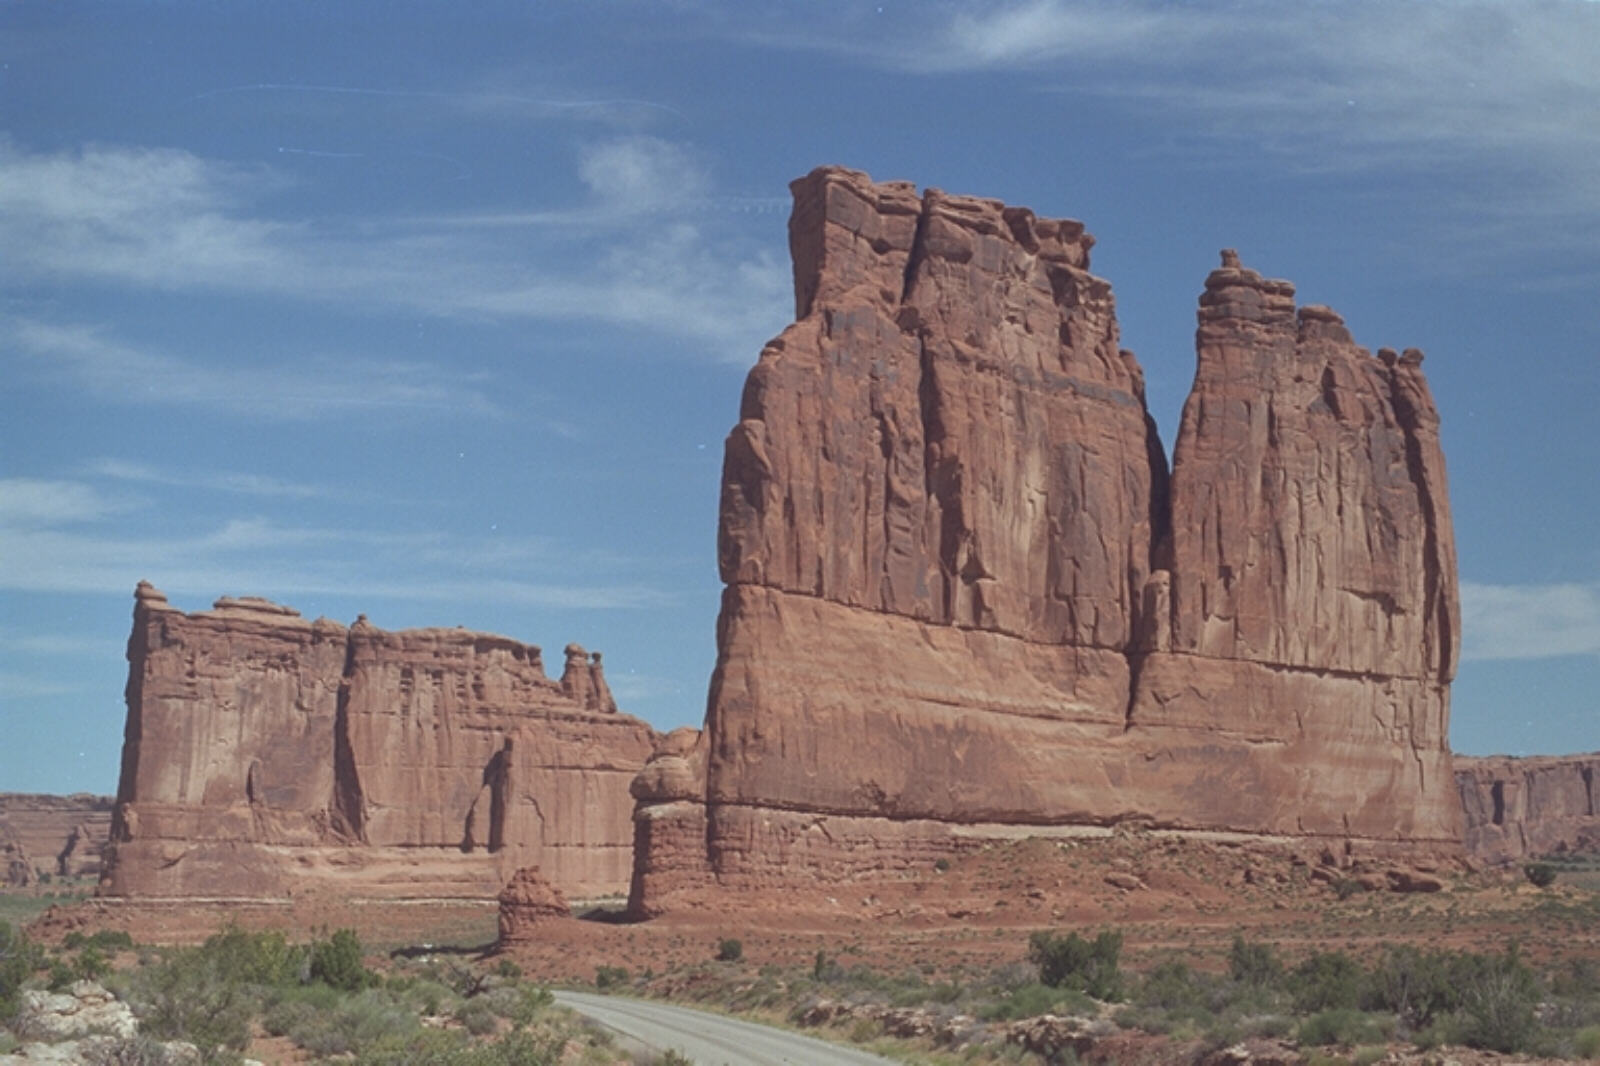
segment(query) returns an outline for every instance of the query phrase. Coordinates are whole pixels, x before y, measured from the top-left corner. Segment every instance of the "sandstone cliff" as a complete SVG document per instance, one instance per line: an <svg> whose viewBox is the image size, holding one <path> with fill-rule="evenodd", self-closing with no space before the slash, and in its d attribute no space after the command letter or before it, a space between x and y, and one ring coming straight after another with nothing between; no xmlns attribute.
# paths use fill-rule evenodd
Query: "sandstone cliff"
<svg viewBox="0 0 1600 1066"><path fill-rule="evenodd" d="M113 802L111 797L81 793L66 795L0 793L0 838L11 838L20 853L25 852L34 875L48 874L54 877L96 876L100 873L101 853L108 838Z"/></svg>
<svg viewBox="0 0 1600 1066"><path fill-rule="evenodd" d="M1449 846L1459 833L1445 728L1457 637L1455 565L1436 415L1414 352L1373 358L1326 308L1295 308L1292 287L1245 270L1229 252L1201 298L1196 378L1169 475L1134 356L1121 348L1110 284L1088 272L1092 239L1078 222L1038 218L1028 210L825 167L796 182L791 231L797 321L760 354L726 446L718 539L724 591L704 735L680 742L637 781L634 907L647 912L678 885L711 875L726 883L867 873L921 862L972 839L1071 826L1122 824Z"/></svg>
<svg viewBox="0 0 1600 1066"><path fill-rule="evenodd" d="M1578 755L1517 758L1501 756L1484 758L1455 756L1455 776L1465 817L1465 843L1470 854L1486 862L1498 864L1559 853L1600 851L1600 752Z"/></svg>
<svg viewBox="0 0 1600 1066"><path fill-rule="evenodd" d="M586 896L622 891L631 868L630 781L653 751L655 736L647 724L616 711L596 656L571 645L561 681L546 678L538 648L462 629L380 630L362 618L349 628L256 598L220 599L212 611L184 613L148 584L140 583L129 645L128 715L112 842L100 894L139 898L280 898L329 890L346 896L494 898L513 870L537 863L564 892Z"/></svg>

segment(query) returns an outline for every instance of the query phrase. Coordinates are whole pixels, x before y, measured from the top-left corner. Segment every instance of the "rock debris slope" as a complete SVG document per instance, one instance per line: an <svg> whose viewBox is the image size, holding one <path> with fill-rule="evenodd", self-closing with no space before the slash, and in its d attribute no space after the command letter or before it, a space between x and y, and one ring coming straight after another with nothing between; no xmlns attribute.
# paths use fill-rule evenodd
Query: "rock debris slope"
<svg viewBox="0 0 1600 1066"><path fill-rule="evenodd" d="M1088 272L1092 239L1078 222L1039 218L1029 210L826 167L795 182L791 232L797 321L760 353L726 446L719 529L723 598L705 731L672 741L638 779L633 907L649 913L676 889L715 878L727 884L866 874L923 862L973 839L1115 823L1447 847L1460 837L1446 730L1458 631L1454 551L1436 414L1415 352L1368 354L1329 309L1294 306L1293 287L1243 268L1230 251L1201 296L1197 374L1169 473L1133 354L1121 348L1110 284Z"/></svg>
<svg viewBox="0 0 1600 1066"><path fill-rule="evenodd" d="M631 838L629 783L654 750L655 735L647 724L616 711L597 655L569 645L561 681L546 678L538 648L463 629L380 630L362 618L349 628L253 597L218 600L213 610L184 614L149 584L139 584L129 647L128 715L118 796L101 895L140 898L282 898L325 892L360 898L494 898L515 869L537 864L560 890L582 897L621 891L629 879Z"/></svg>

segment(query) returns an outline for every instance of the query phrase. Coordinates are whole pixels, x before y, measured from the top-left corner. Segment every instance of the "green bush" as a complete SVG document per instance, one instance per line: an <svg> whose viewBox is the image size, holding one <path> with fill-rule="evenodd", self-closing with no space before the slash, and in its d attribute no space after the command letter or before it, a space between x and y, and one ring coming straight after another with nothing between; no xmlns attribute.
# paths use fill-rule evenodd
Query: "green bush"
<svg viewBox="0 0 1600 1066"><path fill-rule="evenodd" d="M14 930L8 922L0 920L0 1024L10 1021L16 1012L19 994L24 983L41 964L42 954L37 946L33 944L20 929Z"/></svg>
<svg viewBox="0 0 1600 1066"><path fill-rule="evenodd" d="M626 968L604 965L596 968L595 987L600 990L605 990L627 984L630 978L629 972Z"/></svg>
<svg viewBox="0 0 1600 1066"><path fill-rule="evenodd" d="M739 961L742 957L742 943L739 939L731 938L725 938L719 941L716 957L718 961L732 962Z"/></svg>
<svg viewBox="0 0 1600 1066"><path fill-rule="evenodd" d="M1576 1056L1582 1060L1591 1060L1600 1059L1600 1026L1589 1026L1577 1031L1573 1038L1573 1046Z"/></svg>
<svg viewBox="0 0 1600 1066"><path fill-rule="evenodd" d="M1235 935L1229 952L1229 975L1235 982L1254 987L1262 987L1276 984L1282 979L1283 968L1274 948L1269 944L1245 941L1241 935Z"/></svg>
<svg viewBox="0 0 1600 1066"><path fill-rule="evenodd" d="M98 981L110 971L111 967L109 961L101 950L91 943L85 945L73 962L73 971L79 979Z"/></svg>
<svg viewBox="0 0 1600 1066"><path fill-rule="evenodd" d="M1544 888L1554 883L1558 873L1558 868L1547 862L1534 862L1523 866L1524 873L1529 882L1537 887Z"/></svg>
<svg viewBox="0 0 1600 1066"><path fill-rule="evenodd" d="M310 977L338 989L351 992L358 991L372 982L373 976L364 966L362 946L354 930L345 928L335 931L329 939L314 941L310 947L309 964Z"/></svg>
<svg viewBox="0 0 1600 1066"><path fill-rule="evenodd" d="M1294 970L1288 981L1295 1011L1306 1015L1333 1009L1355 1009L1361 1005L1367 978L1365 970L1353 959L1342 952L1313 954Z"/></svg>
<svg viewBox="0 0 1600 1066"><path fill-rule="evenodd" d="M1392 1020L1385 1016L1369 1014L1354 1009L1336 1008L1316 1013L1301 1023L1296 1035L1301 1044L1313 1046L1372 1044L1386 1042L1392 1032Z"/></svg>
<svg viewBox="0 0 1600 1066"><path fill-rule="evenodd" d="M1533 974L1520 961L1514 947L1503 956L1489 961L1465 986L1462 997L1467 1021L1462 1035L1464 1042L1471 1046L1507 1053L1524 1050L1535 1028L1535 1010L1538 1000L1538 986Z"/></svg>
<svg viewBox="0 0 1600 1066"><path fill-rule="evenodd" d="M494 1032L498 1026L498 1018L494 1009L487 997L468 999L455 1013L456 1020L470 1033L476 1036L482 1036Z"/></svg>
<svg viewBox="0 0 1600 1066"><path fill-rule="evenodd" d="M1122 997L1122 976L1118 968L1123 937L1119 931L1101 930L1092 942L1073 932L1062 938L1044 930L1034 933L1029 942L1028 960L1039 967L1039 979L1043 984L1053 987L1064 987L1083 992L1100 1001L1115 1001Z"/></svg>
<svg viewBox="0 0 1600 1066"><path fill-rule="evenodd" d="M979 1012L984 1021L1014 1020L1048 1014L1096 1014L1099 1006L1083 992L1069 988L1048 986L1040 983L1030 983L1009 989L1005 996L983 1008Z"/></svg>

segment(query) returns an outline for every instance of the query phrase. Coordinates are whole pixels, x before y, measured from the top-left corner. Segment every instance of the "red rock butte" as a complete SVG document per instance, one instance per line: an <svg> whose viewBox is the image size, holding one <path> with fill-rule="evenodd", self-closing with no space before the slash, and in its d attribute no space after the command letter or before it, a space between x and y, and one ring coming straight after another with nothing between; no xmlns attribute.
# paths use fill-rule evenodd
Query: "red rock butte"
<svg viewBox="0 0 1600 1066"><path fill-rule="evenodd" d="M1459 649L1456 565L1437 415L1415 351L1363 350L1331 309L1295 305L1293 286L1246 269L1229 250L1200 295L1196 372L1169 472L1133 354L1121 348L1110 284L1088 272L1092 240L1079 222L1039 218L1026 209L825 167L795 182L791 233L797 320L760 353L725 450L718 532L723 595L704 732L674 735L636 781L634 910L651 914L683 887L851 877L904 869L981 840L1130 826L1312 840L1337 850L1460 846L1461 818L1447 741L1448 691Z"/></svg>
<svg viewBox="0 0 1600 1066"><path fill-rule="evenodd" d="M545 676L539 648L460 628L383 631L361 618L349 628L253 597L218 600L211 611L183 613L148 583L139 584L129 645L128 714L116 808L99 893L135 899L279 900L308 897L494 900L514 870L536 864L559 891L582 898L622 892L628 883L632 837L629 783L651 755L657 737L646 723L616 711L598 656L570 644L559 682Z"/></svg>

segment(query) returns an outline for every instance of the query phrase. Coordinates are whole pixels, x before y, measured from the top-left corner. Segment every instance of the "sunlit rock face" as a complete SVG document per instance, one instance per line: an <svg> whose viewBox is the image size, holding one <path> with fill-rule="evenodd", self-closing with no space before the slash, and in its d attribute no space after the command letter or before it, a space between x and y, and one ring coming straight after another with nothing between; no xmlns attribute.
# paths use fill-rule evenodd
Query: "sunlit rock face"
<svg viewBox="0 0 1600 1066"><path fill-rule="evenodd" d="M494 899L514 870L536 864L559 890L581 897L620 893L629 882L632 840L630 783L655 748L649 725L616 711L597 655L570 645L560 681L546 677L539 648L464 629L380 630L362 618L349 628L256 598L218 600L213 610L188 614L173 608L159 590L140 584L129 646L128 716L110 853L100 893L135 898L279 899L322 892L351 897Z"/></svg>
<svg viewBox="0 0 1600 1066"><path fill-rule="evenodd" d="M1355 345L1333 311L1294 305L1293 287L1243 268L1231 251L1207 280L1199 314L1197 373L1169 472L1133 354L1121 348L1110 284L1088 272L1092 239L1077 221L1042 219L1026 209L825 167L795 182L791 232L797 320L760 354L726 445L719 530L723 599L705 732L637 782L634 908L647 913L683 884L850 876L904 868L971 841L1056 827L1123 823L1383 843L1457 841L1459 814L1445 737L1458 631L1454 553L1437 419L1415 352L1370 354Z"/></svg>

